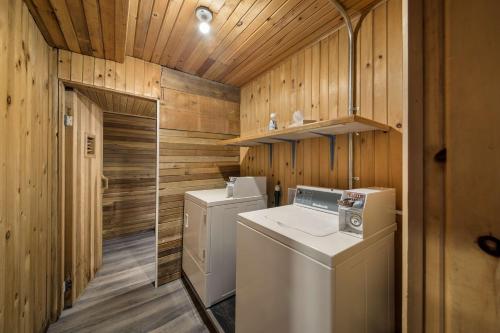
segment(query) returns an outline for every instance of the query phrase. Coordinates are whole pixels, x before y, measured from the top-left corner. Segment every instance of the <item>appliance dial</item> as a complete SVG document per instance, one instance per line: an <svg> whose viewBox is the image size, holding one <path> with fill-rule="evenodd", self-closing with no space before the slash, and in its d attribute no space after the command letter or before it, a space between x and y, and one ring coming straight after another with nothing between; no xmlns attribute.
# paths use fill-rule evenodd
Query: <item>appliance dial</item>
<svg viewBox="0 0 500 333"><path fill-rule="evenodd" d="M355 227L357 227L361 226L362 222L362 220L360 216L358 215L351 215L350 219L350 223Z"/></svg>

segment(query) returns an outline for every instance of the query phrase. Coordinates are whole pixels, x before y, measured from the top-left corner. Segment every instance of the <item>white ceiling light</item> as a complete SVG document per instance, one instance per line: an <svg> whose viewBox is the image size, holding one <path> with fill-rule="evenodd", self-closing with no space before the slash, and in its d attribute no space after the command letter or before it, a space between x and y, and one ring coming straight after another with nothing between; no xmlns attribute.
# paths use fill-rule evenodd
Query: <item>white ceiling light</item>
<svg viewBox="0 0 500 333"><path fill-rule="evenodd" d="M196 9L196 16L199 22L199 28L200 32L204 34L208 34L210 31L210 24L209 24L211 21L213 16L211 11L207 7L203 6L201 6Z"/></svg>

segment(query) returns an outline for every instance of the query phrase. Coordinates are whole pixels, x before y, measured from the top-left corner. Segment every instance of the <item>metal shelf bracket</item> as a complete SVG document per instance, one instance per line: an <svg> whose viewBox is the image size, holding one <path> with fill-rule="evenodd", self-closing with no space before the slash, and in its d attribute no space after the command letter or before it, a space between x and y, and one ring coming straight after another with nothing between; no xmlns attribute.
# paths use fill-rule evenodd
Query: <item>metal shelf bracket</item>
<svg viewBox="0 0 500 333"><path fill-rule="evenodd" d="M326 134L314 132L314 134L321 135L319 136L327 137L329 140L329 145L330 163L330 170L334 171L335 152L336 135Z"/></svg>
<svg viewBox="0 0 500 333"><path fill-rule="evenodd" d="M268 158L269 168L272 168L273 162L273 144L268 142L258 142L261 144L268 146Z"/></svg>
<svg viewBox="0 0 500 333"><path fill-rule="evenodd" d="M295 169L296 159L297 141L297 140L279 139L275 139L280 141L289 143L291 148L291 165L292 169Z"/></svg>

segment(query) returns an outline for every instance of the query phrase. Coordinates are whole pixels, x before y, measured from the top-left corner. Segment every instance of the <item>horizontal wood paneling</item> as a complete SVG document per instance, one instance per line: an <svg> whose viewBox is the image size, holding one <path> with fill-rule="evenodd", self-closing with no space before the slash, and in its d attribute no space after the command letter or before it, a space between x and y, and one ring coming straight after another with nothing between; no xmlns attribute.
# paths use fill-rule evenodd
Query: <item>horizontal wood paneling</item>
<svg viewBox="0 0 500 333"><path fill-rule="evenodd" d="M59 61L58 74L60 79L66 82L71 82L97 87L101 89L120 92L128 94L157 99L161 97L160 81L161 79L161 66L138 59L130 57L126 57L123 63L107 60L97 58L63 50L59 50Z"/></svg>
<svg viewBox="0 0 500 333"><path fill-rule="evenodd" d="M173 70L167 68L163 68L161 81L162 91L162 99L160 105L160 127L166 129L183 130L199 132L221 133L228 134L239 134L240 128L239 99L239 88L226 85L200 78Z"/></svg>
<svg viewBox="0 0 500 333"><path fill-rule="evenodd" d="M125 50L129 5L129 0L75 0L69 1L53 0L49 1L31 0L25 0L30 10L45 38L51 46L95 57L122 62L125 56Z"/></svg>
<svg viewBox="0 0 500 333"><path fill-rule="evenodd" d="M163 97L161 101L160 115L159 152L160 157L159 166L159 215L158 238L158 283L162 284L180 277L181 271L182 237L184 195L185 191L224 187L224 180L231 175L239 175L239 148L216 145L220 140L232 138L239 133L239 94L236 94L237 88L194 77L172 70L164 70L162 74Z"/></svg>
<svg viewBox="0 0 500 333"><path fill-rule="evenodd" d="M222 133L239 134L239 104L237 103L211 97L187 93L171 89L163 88L163 97L160 106L160 126L163 128L218 133Z"/></svg>
<svg viewBox="0 0 500 333"><path fill-rule="evenodd" d="M225 187L224 179L239 174L239 148L219 146L215 144L221 140L235 137L231 135L160 129L160 172L158 242L158 283L162 284L180 277L181 269L182 235L183 221L184 193L187 191Z"/></svg>
<svg viewBox="0 0 500 333"><path fill-rule="evenodd" d="M204 79L199 77L168 68L169 67L162 67L161 87L188 93L211 97L233 102L239 103L240 99L240 92L239 88Z"/></svg>
<svg viewBox="0 0 500 333"><path fill-rule="evenodd" d="M103 198L103 237L107 239L148 230L155 230L156 180L156 119L150 119L104 112L104 162L103 173L108 179L109 188L104 191Z"/></svg>
<svg viewBox="0 0 500 333"><path fill-rule="evenodd" d="M402 209L402 98L403 94L402 77L402 22L401 0L389 0L368 13L364 19L359 31L356 62L357 73L356 88L357 86L356 103L359 107L359 115L388 125L392 128L387 132L366 132L354 136L354 175L360 179L354 182L354 187L381 186L397 188L397 208ZM287 127L291 123L293 111L300 110L308 120L336 119L347 115L347 33L344 27L327 37L299 51L241 88L241 136L266 132L271 111L276 113L279 128ZM262 146L242 150L241 175L267 175L269 197L272 205L274 187L279 180L283 192L282 203L287 203L287 189L300 184L344 189L348 187L348 139L345 134L336 137L334 168L330 170L328 138L302 140L298 143L296 165L292 169L290 144L282 143L273 145L273 166L269 167L268 146ZM401 224L398 218L398 231L396 237L396 295L401 295ZM400 296L397 300L397 327L400 327Z"/></svg>
<svg viewBox="0 0 500 333"><path fill-rule="evenodd" d="M66 291L66 305L71 305L77 300L102 264L102 190L101 183L103 156L102 148L103 140L102 132L103 128L103 113L101 108L85 96L74 91L65 91L65 113L73 117L73 125L65 127L65 234L65 278L72 280L72 288ZM95 144L94 155L87 154L87 136L93 136Z"/></svg>
<svg viewBox="0 0 500 333"><path fill-rule="evenodd" d="M0 2L0 72L2 76L0 83L0 332L37 332L44 331L49 322L57 316L61 308L61 263L56 251L59 239L58 215L57 136L57 99L56 68L57 56L45 42L26 6L21 0Z"/></svg>

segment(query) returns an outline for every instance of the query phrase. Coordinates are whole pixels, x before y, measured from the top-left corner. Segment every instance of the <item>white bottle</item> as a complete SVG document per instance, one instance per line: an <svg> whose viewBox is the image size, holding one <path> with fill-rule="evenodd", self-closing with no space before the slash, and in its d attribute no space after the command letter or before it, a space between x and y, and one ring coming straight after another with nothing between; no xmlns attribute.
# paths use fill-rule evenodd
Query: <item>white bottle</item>
<svg viewBox="0 0 500 333"><path fill-rule="evenodd" d="M276 113L271 113L270 115L269 130L274 130L278 129L276 118Z"/></svg>

